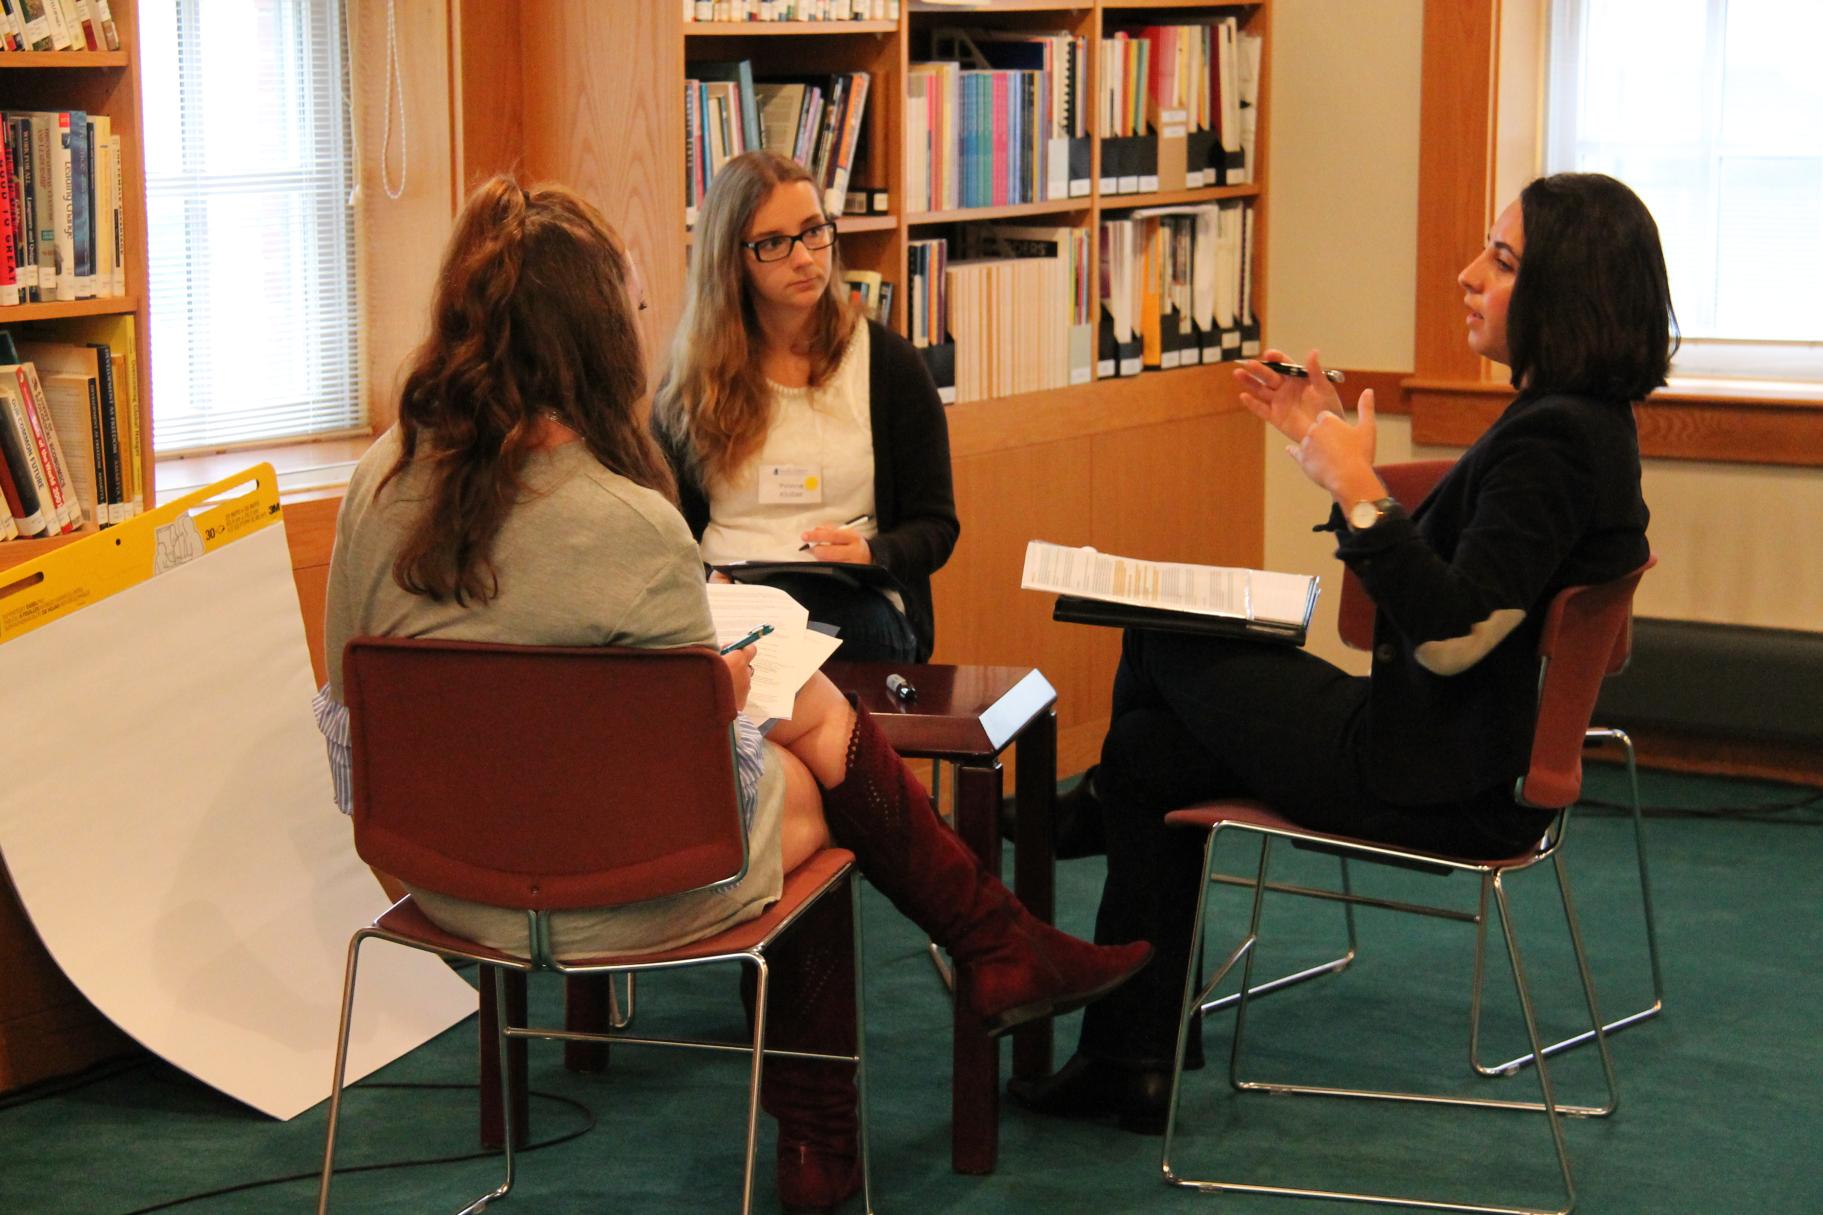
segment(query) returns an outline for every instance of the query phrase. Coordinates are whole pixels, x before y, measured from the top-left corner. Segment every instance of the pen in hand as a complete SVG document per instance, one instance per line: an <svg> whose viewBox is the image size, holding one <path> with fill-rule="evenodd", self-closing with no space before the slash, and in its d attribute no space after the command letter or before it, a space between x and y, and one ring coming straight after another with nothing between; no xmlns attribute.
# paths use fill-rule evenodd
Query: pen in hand
<svg viewBox="0 0 1823 1215"><path fill-rule="evenodd" d="M766 624L762 624L740 639L720 649L719 653L724 655L754 644L758 640L774 631L773 626Z"/></svg>
<svg viewBox="0 0 1823 1215"><path fill-rule="evenodd" d="M871 523L873 518L870 514L864 514L839 525L843 528L851 528ZM813 543L807 542L800 546L799 551L807 551L815 547Z"/></svg>
<svg viewBox="0 0 1823 1215"><path fill-rule="evenodd" d="M1308 378L1310 372L1303 365L1275 360L1265 360L1264 366L1282 375L1297 378ZM1339 384L1345 381L1345 373L1334 369L1325 369L1323 375L1329 382Z"/></svg>

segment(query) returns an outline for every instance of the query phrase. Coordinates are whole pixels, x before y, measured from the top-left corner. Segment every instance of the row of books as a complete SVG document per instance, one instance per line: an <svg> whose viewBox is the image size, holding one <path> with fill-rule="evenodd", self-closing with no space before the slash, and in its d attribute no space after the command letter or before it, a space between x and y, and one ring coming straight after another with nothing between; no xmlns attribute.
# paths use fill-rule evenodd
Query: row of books
<svg viewBox="0 0 1823 1215"><path fill-rule="evenodd" d="M907 157L906 204L913 212L1018 204L1088 195L1090 155L1087 133L1087 38L1065 32L1032 32L1016 30L940 30L933 37L934 60L911 63L908 72L906 122Z"/></svg>
<svg viewBox="0 0 1823 1215"><path fill-rule="evenodd" d="M900 0L683 0L683 19L685 23L702 22L894 20L900 17Z"/></svg>
<svg viewBox="0 0 1823 1215"><path fill-rule="evenodd" d="M1133 375L1141 372L1258 355L1259 335L1253 307L1251 269L1254 247L1254 213L1247 201L1235 200L1190 206L1140 209L1119 218L1104 218L1100 231L1100 299L1102 308L1098 378Z"/></svg>
<svg viewBox="0 0 1823 1215"><path fill-rule="evenodd" d="M801 163L823 191L825 212L835 218L848 208L849 183L858 158L862 155L865 111L871 80L869 73L855 72L755 81L750 60L692 61L685 84L686 222L691 225L715 175L728 160L747 151L769 147Z"/></svg>
<svg viewBox="0 0 1823 1215"><path fill-rule="evenodd" d="M908 246L909 337L922 350L945 403L964 402L1065 387L1094 379L1092 351L1096 293L1087 229L985 223L964 228L959 235L961 258L951 260L946 239L915 241Z"/></svg>
<svg viewBox="0 0 1823 1215"><path fill-rule="evenodd" d="M0 332L0 492L6 509L0 515L0 540L58 535L89 525L108 527L141 512L144 501L141 422L129 343L54 341Z"/></svg>
<svg viewBox="0 0 1823 1215"><path fill-rule="evenodd" d="M126 292L123 209L122 142L107 116L74 111L9 111L0 117L0 305L125 296Z"/></svg>
<svg viewBox="0 0 1823 1215"><path fill-rule="evenodd" d="M891 326L891 307L894 295L894 284L876 271L866 270L846 270L842 276L848 287L850 300L868 316L883 325Z"/></svg>
<svg viewBox="0 0 1823 1215"><path fill-rule="evenodd" d="M1103 193L1160 189L1161 183L1145 180L1162 174L1141 164L1130 174L1121 163L1111 175L1106 163L1112 150L1118 163L1123 150L1108 143L1139 138L1186 141L1184 187L1238 184L1253 180L1258 89L1263 42L1260 36L1243 31L1231 15L1183 24L1150 26L1116 32L1100 42L1097 110L1104 141ZM1177 187L1174 170L1165 167L1166 189Z"/></svg>
<svg viewBox="0 0 1823 1215"><path fill-rule="evenodd" d="M0 0L0 45L7 51L88 51L120 49L119 33L108 0Z"/></svg>

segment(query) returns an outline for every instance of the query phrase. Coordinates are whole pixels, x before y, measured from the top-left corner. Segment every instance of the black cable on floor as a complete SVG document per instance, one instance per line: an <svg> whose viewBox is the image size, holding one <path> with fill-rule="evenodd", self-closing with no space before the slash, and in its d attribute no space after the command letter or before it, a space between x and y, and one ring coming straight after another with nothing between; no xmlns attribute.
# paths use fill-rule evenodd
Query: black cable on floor
<svg viewBox="0 0 1823 1215"><path fill-rule="evenodd" d="M259 1179L179 1197L129 1211L122 1215L146 1215L208 1199L280 1184L320 1179L321 1168L307 1172ZM501 1152L484 1150L461 1154L337 1167L334 1176L358 1173L462 1162L497 1157ZM594 1114L583 1104L568 1097L532 1090L529 1096L557 1102L582 1114L587 1122L581 1128L560 1136L536 1142L515 1150L517 1156L570 1142L590 1132L597 1124ZM378 1082L360 1085L360 1089L432 1089L478 1091L479 1085L449 1083Z"/></svg>
<svg viewBox="0 0 1823 1215"><path fill-rule="evenodd" d="M147 1066L154 1061L151 1055L143 1052L134 1057L107 1060L74 1074L47 1080L19 1089L0 1098L0 1111L6 1110L65 1095L126 1072Z"/></svg>

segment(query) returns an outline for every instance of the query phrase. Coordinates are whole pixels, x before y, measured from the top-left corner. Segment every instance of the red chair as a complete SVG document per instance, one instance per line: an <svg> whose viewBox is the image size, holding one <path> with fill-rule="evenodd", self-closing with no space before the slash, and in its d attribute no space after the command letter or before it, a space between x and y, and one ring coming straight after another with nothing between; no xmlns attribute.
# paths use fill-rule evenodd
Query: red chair
<svg viewBox="0 0 1823 1215"><path fill-rule="evenodd" d="M355 844L363 860L412 886L525 913L528 947L523 953L491 948L438 929L408 895L351 939L318 1207L327 1211L360 949L370 938L475 962L492 971L501 1023L495 1044L506 1074L509 1041L539 1037L750 1052L742 1212L751 1210L760 1085L766 1048L767 949L816 900L847 883L855 931L857 1016L861 1007L859 906L848 851L827 848L786 876L782 898L759 917L712 937L660 953L573 958L552 956L551 915L573 909L619 907L714 886L744 875L749 858L739 813L730 729L736 711L726 665L711 651L532 647L358 637L343 658L353 757ZM757 983L751 1043L735 1044L574 1032L508 1024L507 974L604 975L730 962L753 967ZM860 1097L861 1161L869 1211L864 1048L852 1054L791 1053L855 1065ZM505 1181L463 1210L476 1211L510 1191L514 1173L514 1103L503 1098Z"/></svg>
<svg viewBox="0 0 1823 1215"><path fill-rule="evenodd" d="M1208 883L1201 883L1186 979L1161 1167L1167 1182L1208 1192L1236 1192L1422 1206L1437 1209L1543 1215L1546 1209L1183 1177L1172 1163L1185 1051L1198 1007L1238 962L1243 966L1229 1070L1231 1085L1243 1091L1349 1097L1544 1112L1567 1198L1551 1215L1565 1215L1575 1204L1574 1186L1560 1115L1606 1116L1618 1106L1617 1084L1562 857L1569 808L1580 792L1584 736L1599 688L1625 638L1633 593L1646 566L1608 584L1564 589L1552 602L1539 644L1541 667L1538 714L1529 769L1519 782L1515 797L1529 805L1557 809L1560 814L1538 845L1514 856L1491 861L1466 859L1309 830L1250 799L1215 802L1171 813L1168 822L1206 829L1205 873L1213 873L1217 839L1226 831L1246 832L1262 838L1249 931L1200 990L1194 960L1201 954ZM1271 889L1475 923L1477 936L1476 965L1471 997L1471 1024L1479 1024L1488 895L1497 901L1520 1010L1538 1070L1540 1102L1246 1080L1241 1078L1241 1056L1264 893ZM1550 858L1554 864L1564 913L1607 1089L1603 1105L1569 1104L1558 1100L1539 1034L1531 995L1507 899L1506 878ZM1276 886L1268 880L1272 846L1277 839L1359 861L1383 863L1440 874L1473 873L1479 878L1479 902L1474 913L1335 892Z"/></svg>

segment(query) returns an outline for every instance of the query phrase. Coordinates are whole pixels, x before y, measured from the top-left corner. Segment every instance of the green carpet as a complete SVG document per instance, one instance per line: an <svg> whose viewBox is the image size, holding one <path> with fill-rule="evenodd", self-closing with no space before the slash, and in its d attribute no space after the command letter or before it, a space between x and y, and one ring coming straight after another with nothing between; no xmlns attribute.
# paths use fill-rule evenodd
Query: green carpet
<svg viewBox="0 0 1823 1215"><path fill-rule="evenodd" d="M1767 821L1671 817L1648 822L1668 991L1668 1014L1612 1041L1623 1101L1615 1118L1566 1124L1582 1211L1608 1213L1823 1211L1820 1140L1823 921L1813 895L1823 855L1823 809L1766 817ZM1329 1204L1201 1196L1160 1183L1157 1140L1004 1110L999 1172L983 1179L949 1172L947 1006L916 932L870 889L865 904L876 1208L889 1212L1040 1212L1222 1209L1280 1211L1335 1209ZM77 1087L0 1100L0 1212L118 1215L249 1180L313 1171L321 1161L323 1110L277 1125L152 1061ZM1233 1020L1216 1016L1205 1030L1212 1068L1188 1078L1177 1162L1185 1174L1554 1204L1555 1171L1544 1121L1536 1115L1233 1094L1222 1078ZM740 1059L621 1048L603 1076L566 1074L557 1044L532 1044L532 1088L580 1103L596 1126L572 1141L524 1156L508 1212L736 1210L745 1072ZM1362 911L1360 960L1345 974L1262 1000L1249 1011L1247 1067L1264 1078L1411 1084L1538 1095L1534 1078L1482 1081L1465 1076L1469 927ZM1649 987L1627 822L1590 812L1572 822L1571 875L1607 1015L1642 1005ZM342 1165L462 1154L476 1145L473 1092L358 1087L346 1103ZM335 1210L379 1213L454 1210L498 1179L496 1159L352 1174L337 1181ZM1548 1032L1572 1030L1579 998L1548 871L1515 880L1521 940ZM736 1035L741 1025L731 974L652 977L639 989L642 1030ZM1339 907L1284 899L1268 902L1261 966L1275 972L1317 960L1342 939ZM474 1023L467 1022L373 1078L380 1083L472 1084ZM1647 774L1647 801L1682 806L1761 804L1791 798L1787 787ZM166 1208L205 1215L311 1208L313 1178ZM1101 879L1100 860L1059 866L1061 923L1086 933ZM1515 1046L1521 1033L1502 953L1495 947L1489 979L1489 1049ZM1368 893L1473 900L1472 884L1377 871L1356 883ZM1593 1097L1600 1077L1587 1049L1554 1069L1563 1099ZM1245 894L1216 890L1211 953L1224 952L1243 921ZM586 1126L583 1112L534 1097L534 1137L552 1139ZM1293 851L1276 873L1329 879L1334 861ZM768 1125L755 1206L774 1211ZM1618 797L1616 772L1592 770L1591 796ZM534 984L534 1010L554 1015L555 986ZM1074 1046L1074 1018L1059 1025L1059 1060ZM1247 870L1246 845L1233 845L1230 870Z"/></svg>

